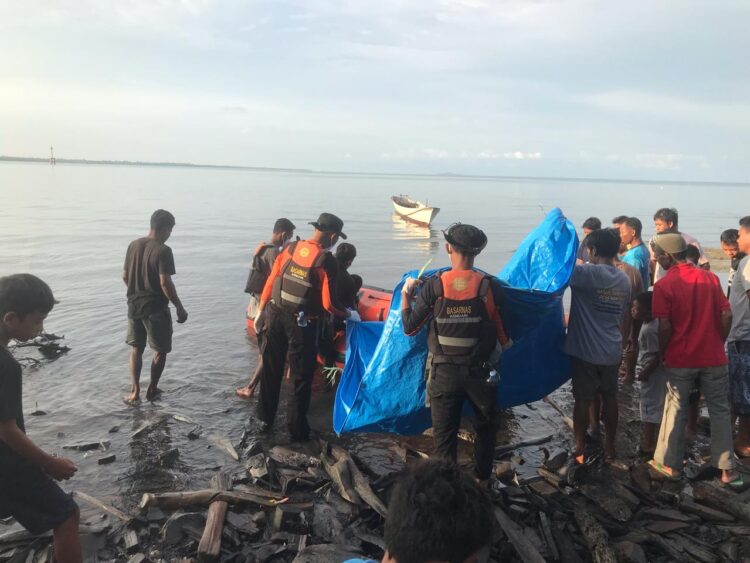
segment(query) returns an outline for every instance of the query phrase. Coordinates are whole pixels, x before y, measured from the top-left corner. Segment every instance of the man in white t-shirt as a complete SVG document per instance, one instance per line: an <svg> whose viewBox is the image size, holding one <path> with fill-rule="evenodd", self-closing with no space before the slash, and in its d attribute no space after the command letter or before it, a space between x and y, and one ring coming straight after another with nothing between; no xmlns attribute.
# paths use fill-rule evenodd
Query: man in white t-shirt
<svg viewBox="0 0 750 563"><path fill-rule="evenodd" d="M655 234L678 233L682 235L688 245L696 247L700 253L698 264L702 269L710 270L710 265L701 245L697 239L685 233L678 230L678 211L673 208L660 208L653 216ZM649 249L651 256L651 264L654 275L653 283L666 276L666 271L659 264L656 260L653 248L653 238L649 245Z"/></svg>

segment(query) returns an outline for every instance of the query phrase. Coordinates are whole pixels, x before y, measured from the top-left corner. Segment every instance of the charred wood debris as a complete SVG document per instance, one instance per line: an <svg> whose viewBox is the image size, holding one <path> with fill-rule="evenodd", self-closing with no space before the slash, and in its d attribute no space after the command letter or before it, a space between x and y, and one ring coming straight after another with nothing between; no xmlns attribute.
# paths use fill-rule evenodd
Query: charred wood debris
<svg viewBox="0 0 750 563"><path fill-rule="evenodd" d="M339 445L322 440L292 447L275 446L265 451L262 442L245 434L237 448L226 449L227 455L237 453L238 463L215 474L209 487L199 490L145 493L135 507L125 499L100 500L78 490L73 494L82 509L81 532L85 561L168 562L228 562L245 563L286 562L305 563L340 562L352 557L369 557L379 561L384 552L383 528L387 497L399 473L378 474ZM663 480L642 463L631 466L605 464L595 458L585 465L572 466L565 450L554 451L552 435L496 447L495 478L489 483L496 520L490 562L652 562L672 561L708 563L750 561L750 492L739 493L722 488L709 465L689 464L683 481ZM50 534L35 538L11 520L0 521L0 562L45 563L53 561ZM544 450L544 462L534 474L517 472L528 450ZM405 464L427 453L399 446ZM86 451L87 443L73 446ZM102 448L101 442L89 446Z"/></svg>

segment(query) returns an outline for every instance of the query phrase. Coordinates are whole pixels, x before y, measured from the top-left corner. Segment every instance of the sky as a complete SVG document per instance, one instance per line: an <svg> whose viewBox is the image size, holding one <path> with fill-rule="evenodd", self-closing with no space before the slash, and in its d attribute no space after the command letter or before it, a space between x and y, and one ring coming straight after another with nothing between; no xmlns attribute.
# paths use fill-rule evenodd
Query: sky
<svg viewBox="0 0 750 563"><path fill-rule="evenodd" d="M623 2L576 0L229 0L0 0L0 155L46 156L52 144L58 157L283 167L360 172L588 177L634 179L750 181L750 1L634 0Z"/></svg>

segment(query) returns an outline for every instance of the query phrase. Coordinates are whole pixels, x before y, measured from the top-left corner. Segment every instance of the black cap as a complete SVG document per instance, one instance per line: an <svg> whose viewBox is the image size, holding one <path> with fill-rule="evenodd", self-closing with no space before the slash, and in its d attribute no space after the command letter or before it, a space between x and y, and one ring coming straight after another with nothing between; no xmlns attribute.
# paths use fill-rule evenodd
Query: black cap
<svg viewBox="0 0 750 563"><path fill-rule="evenodd" d="M285 218L280 218L275 221L273 232L276 233L291 232L295 230L296 226L289 219Z"/></svg>
<svg viewBox="0 0 750 563"><path fill-rule="evenodd" d="M335 233L345 240L348 237L342 231L344 224L342 220L335 215L328 213L321 213L317 221L308 223L313 226L318 230L324 232L330 232Z"/></svg>
<svg viewBox="0 0 750 563"><path fill-rule="evenodd" d="M488 240L484 232L476 227L468 224L454 223L448 227L448 229L442 231L445 239L448 243L460 252L471 255L477 255L486 247Z"/></svg>

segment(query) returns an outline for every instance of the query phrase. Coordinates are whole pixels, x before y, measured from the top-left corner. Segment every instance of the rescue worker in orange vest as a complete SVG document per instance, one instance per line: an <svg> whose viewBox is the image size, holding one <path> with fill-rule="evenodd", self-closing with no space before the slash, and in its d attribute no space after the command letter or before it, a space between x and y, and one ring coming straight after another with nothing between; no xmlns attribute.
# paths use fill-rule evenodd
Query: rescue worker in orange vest
<svg viewBox="0 0 750 563"><path fill-rule="evenodd" d="M288 425L292 441L308 441L310 428L307 419L313 376L316 367L319 335L319 318L330 313L338 318L360 321L356 311L349 311L338 303L336 297L337 261L330 251L340 237L345 239L342 220L333 214L322 213L317 222L310 223L315 229L312 239L290 243L277 258L264 287L255 323L256 331L265 331L261 346L262 366L259 399L259 418L269 426L273 423L277 411L283 374L287 360L293 382L293 392L288 401Z"/></svg>
<svg viewBox="0 0 750 563"><path fill-rule="evenodd" d="M503 349L507 349L512 343L505 333L499 310L502 288L497 279L474 269L474 259L486 246L487 238L483 231L471 225L456 223L443 232L452 268L424 281L407 277L402 290L402 318L405 334L415 335L425 323L430 322L428 344L431 355L430 375L427 392L430 400L435 455L456 461L458 433L464 401L468 400L474 412L474 426L477 437L474 447L476 477L481 480L489 479L492 471L497 428L497 385L499 377L495 369ZM415 300L414 296L416 288L422 286Z"/></svg>

